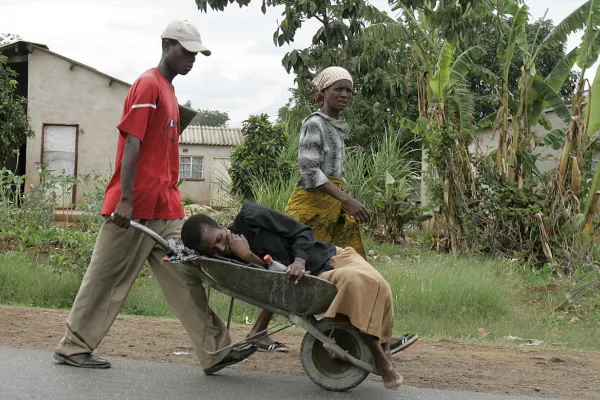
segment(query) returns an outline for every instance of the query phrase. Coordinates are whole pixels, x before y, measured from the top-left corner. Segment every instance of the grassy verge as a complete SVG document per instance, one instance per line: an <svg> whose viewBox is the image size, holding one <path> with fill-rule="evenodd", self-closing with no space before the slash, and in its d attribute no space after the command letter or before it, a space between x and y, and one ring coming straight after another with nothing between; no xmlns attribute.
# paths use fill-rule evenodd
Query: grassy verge
<svg viewBox="0 0 600 400"><path fill-rule="evenodd" d="M403 331L413 331L432 339L449 339L493 343L521 343L504 338L510 336L544 341L544 345L577 348L600 349L600 292L590 296L571 312L553 312L555 307L564 300L564 294L568 289L568 283L554 280L547 275L536 274L513 264L509 261L480 258L460 258L410 249L399 252L390 246L381 247L378 258L374 263L394 289L397 324Z"/></svg>
<svg viewBox="0 0 600 400"><path fill-rule="evenodd" d="M565 284L524 270L506 261L475 258L458 258L430 253L415 249L399 250L394 246L380 245L375 247L376 255L372 262L388 280L394 291L397 333L416 332L428 339L450 339L491 343L517 343L505 340L506 336L543 340L544 344L574 348L600 349L600 293L591 296L569 313L553 313L553 308L564 299ZM42 263L35 263L28 254L13 252L0 254L0 304L37 307L70 308L79 286L80 276L72 272L56 273ZM159 317L174 317L163 297L158 284L153 278L138 278L123 308L122 313ZM252 323L258 311L255 307L236 301L234 323ZM212 291L211 307L224 318L228 312L229 298Z"/></svg>

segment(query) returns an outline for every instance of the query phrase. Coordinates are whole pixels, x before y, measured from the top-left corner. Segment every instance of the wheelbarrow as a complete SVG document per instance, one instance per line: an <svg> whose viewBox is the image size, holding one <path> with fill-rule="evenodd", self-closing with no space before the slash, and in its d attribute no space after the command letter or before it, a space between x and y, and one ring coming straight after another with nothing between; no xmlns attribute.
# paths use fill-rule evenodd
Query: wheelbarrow
<svg viewBox="0 0 600 400"><path fill-rule="evenodd" d="M315 384L329 391L347 391L357 386L365 380L369 374L379 375L373 361L371 353L357 329L348 323L316 318L325 313L337 293L336 286L325 280L308 275L297 283L289 281L285 273L270 271L261 266L253 264L248 265L222 257L207 257L196 255L193 251L186 249L179 238L167 241L151 230L141 224L131 221L131 227L151 237L165 250L168 260L173 263L182 263L196 267L191 269L209 288L208 294L209 300L211 288L231 297L227 326L231 323L234 299L236 299L285 317L290 322L281 328L277 326L268 332L265 331L214 352L216 353L243 343L249 343L261 334L278 332L298 324L306 331L301 345L300 356L302 365L306 373Z"/></svg>

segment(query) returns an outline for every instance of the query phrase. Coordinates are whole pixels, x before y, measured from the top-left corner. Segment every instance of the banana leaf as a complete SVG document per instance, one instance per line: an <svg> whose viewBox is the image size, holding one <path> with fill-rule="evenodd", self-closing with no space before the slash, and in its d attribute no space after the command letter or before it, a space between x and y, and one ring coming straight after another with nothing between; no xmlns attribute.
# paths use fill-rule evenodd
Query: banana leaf
<svg viewBox="0 0 600 400"><path fill-rule="evenodd" d="M589 116L589 121L587 124L587 132L590 137L600 129L600 64L596 72L594 81L591 87L587 102L583 112L584 120L586 123L588 120L588 114Z"/></svg>
<svg viewBox="0 0 600 400"><path fill-rule="evenodd" d="M452 45L448 42L446 42L443 47L439 55L436 71L430 82L430 86L434 94L443 102L445 90L450 78L450 66L452 61L453 51Z"/></svg>
<svg viewBox="0 0 600 400"><path fill-rule="evenodd" d="M555 112L564 122L569 123L571 118L570 112L566 105L560 96L545 82L538 76L533 81L532 85L533 87L544 101L547 102L548 106L553 108Z"/></svg>

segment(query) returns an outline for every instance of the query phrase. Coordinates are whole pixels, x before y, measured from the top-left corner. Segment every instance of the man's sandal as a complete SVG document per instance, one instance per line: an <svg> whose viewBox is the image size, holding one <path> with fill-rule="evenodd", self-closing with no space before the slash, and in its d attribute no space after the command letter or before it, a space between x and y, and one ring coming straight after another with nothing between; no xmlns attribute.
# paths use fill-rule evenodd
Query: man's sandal
<svg viewBox="0 0 600 400"><path fill-rule="evenodd" d="M420 337L416 334L406 334L399 338L394 341L390 342L390 348L391 354L395 354L409 347L416 342Z"/></svg>
<svg viewBox="0 0 600 400"><path fill-rule="evenodd" d="M274 352L280 352L285 353L289 352L289 350L285 345L281 343L276 341L269 343L263 343L259 341L255 344L257 344L259 351Z"/></svg>
<svg viewBox="0 0 600 400"><path fill-rule="evenodd" d="M257 346L253 344L245 344L232 348L229 354L222 360L218 363L208 368L203 370L205 375L211 375L223 369L224 368L243 361L249 357L256 352Z"/></svg>

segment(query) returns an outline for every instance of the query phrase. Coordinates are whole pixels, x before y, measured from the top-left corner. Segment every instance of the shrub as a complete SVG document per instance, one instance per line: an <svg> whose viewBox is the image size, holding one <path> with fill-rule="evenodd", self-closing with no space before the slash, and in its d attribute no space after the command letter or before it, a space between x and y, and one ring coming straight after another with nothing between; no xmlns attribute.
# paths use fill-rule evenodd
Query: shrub
<svg viewBox="0 0 600 400"><path fill-rule="evenodd" d="M266 113L258 116L252 116L244 122L242 130L244 137L243 143L237 146L231 154L231 166L229 170L232 182L231 187L232 193L252 201L253 196L250 176L260 177L264 182L268 182L279 174L289 174L290 164L280 160L279 156L286 143L287 137L286 133L280 126L271 124Z"/></svg>

